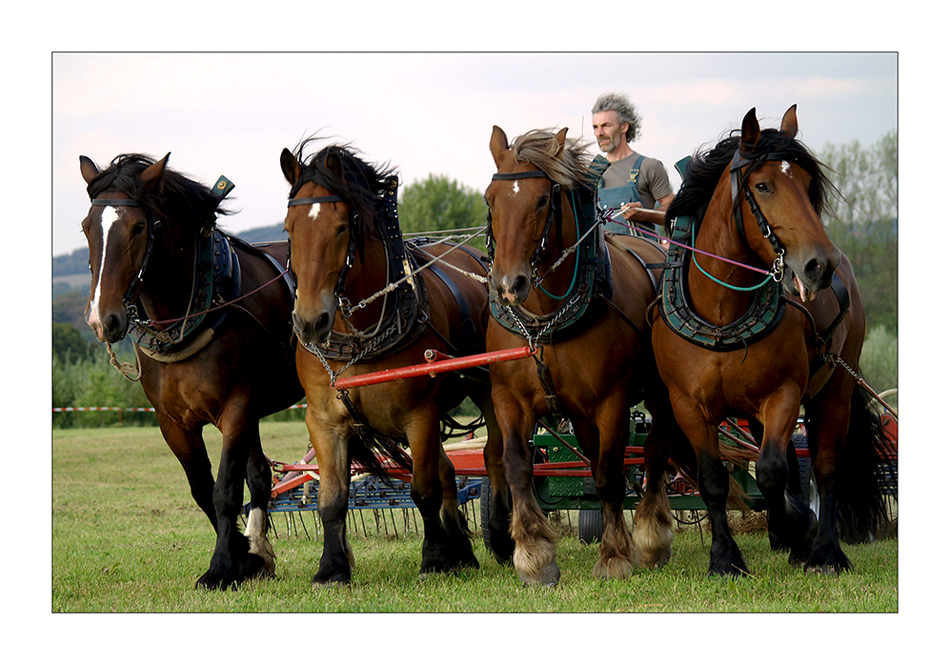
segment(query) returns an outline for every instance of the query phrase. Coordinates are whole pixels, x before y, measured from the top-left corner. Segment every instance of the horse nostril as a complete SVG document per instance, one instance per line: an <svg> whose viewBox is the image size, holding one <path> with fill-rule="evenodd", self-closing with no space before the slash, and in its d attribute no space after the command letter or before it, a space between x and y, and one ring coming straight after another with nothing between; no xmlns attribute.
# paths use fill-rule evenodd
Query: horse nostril
<svg viewBox="0 0 950 665"><path fill-rule="evenodd" d="M512 292L520 297L526 296L529 287L529 283L527 277L523 275L518 275L513 282L511 290Z"/></svg>
<svg viewBox="0 0 950 665"><path fill-rule="evenodd" d="M829 270L830 264L822 262L815 257L806 263L804 267L804 273L807 279L815 284L823 286L830 282L831 275Z"/></svg>

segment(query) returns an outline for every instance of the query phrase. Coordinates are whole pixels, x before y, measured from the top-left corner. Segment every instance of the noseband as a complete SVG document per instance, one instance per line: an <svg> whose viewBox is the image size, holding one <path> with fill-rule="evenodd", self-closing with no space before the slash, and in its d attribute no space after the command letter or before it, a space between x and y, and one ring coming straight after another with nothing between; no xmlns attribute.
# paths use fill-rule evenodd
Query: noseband
<svg viewBox="0 0 950 665"><path fill-rule="evenodd" d="M552 229L556 227L559 237L562 220L562 215L560 191L560 185L552 181L551 199L548 214L539 244L535 250L530 261L531 269L536 269L542 253L545 249ZM516 173L499 173L493 174L492 179L506 181L530 178L544 178L550 180L549 176L541 170ZM486 234L486 241L490 262L494 260L494 242L492 224L491 210L489 207Z"/></svg>

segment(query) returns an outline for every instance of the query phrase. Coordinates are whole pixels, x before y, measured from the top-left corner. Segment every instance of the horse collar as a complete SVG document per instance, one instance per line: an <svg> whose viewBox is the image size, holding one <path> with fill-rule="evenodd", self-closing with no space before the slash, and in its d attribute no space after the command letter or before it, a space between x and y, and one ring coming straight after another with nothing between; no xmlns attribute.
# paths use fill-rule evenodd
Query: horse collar
<svg viewBox="0 0 950 665"><path fill-rule="evenodd" d="M690 240L693 220L687 217L680 217L673 221L670 238L677 240L676 244L671 243L666 264L662 272L658 298L660 316L670 329L691 343L715 351L729 351L745 347L771 332L783 317L786 303L780 283L771 279L756 291L748 311L736 321L724 326L717 326L699 317L693 309L688 296L687 269L690 262L687 258L691 248L685 246Z"/></svg>
<svg viewBox="0 0 950 665"><path fill-rule="evenodd" d="M241 285L240 264L233 248L227 237L216 228L209 235L199 234L196 240L196 254L192 300L189 304L188 315L167 328L158 330L149 321L140 319L134 302L128 306L130 326L137 332L137 338L132 341L152 358L166 362L173 362L182 360L203 347L209 340L207 332L218 328L226 317L226 308L209 326L206 317L214 302L232 300L240 294ZM196 337L207 339L204 344L193 346L192 342Z"/></svg>

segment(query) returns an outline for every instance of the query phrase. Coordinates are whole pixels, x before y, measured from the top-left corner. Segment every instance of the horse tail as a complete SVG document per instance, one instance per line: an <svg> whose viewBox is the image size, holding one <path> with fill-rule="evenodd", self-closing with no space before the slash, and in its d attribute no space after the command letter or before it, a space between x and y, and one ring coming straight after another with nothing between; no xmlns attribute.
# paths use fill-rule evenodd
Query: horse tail
<svg viewBox="0 0 950 665"><path fill-rule="evenodd" d="M391 462L400 470L411 473L412 467L412 459L404 447L407 441L384 435L366 426L362 432L358 432L351 437L348 443L348 448L350 459L362 466L371 474L389 484L393 468L386 463Z"/></svg>
<svg viewBox="0 0 950 665"><path fill-rule="evenodd" d="M896 477L893 469L894 461L890 459L888 453L889 441L871 397L859 387L852 392L849 429L839 455L835 484L838 507L839 528L842 539L850 543L865 542L888 524L888 518L885 489L887 476Z"/></svg>

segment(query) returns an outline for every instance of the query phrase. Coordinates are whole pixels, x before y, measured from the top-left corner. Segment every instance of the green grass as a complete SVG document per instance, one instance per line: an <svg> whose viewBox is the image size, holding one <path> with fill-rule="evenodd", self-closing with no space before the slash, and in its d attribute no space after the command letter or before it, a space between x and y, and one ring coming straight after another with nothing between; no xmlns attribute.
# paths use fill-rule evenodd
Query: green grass
<svg viewBox="0 0 950 665"><path fill-rule="evenodd" d="M896 612L898 608L898 548L896 540L844 547L856 570L836 577L808 575L787 565L784 554L770 551L765 533L736 536L754 576L740 581L706 579L710 536L691 527L677 534L672 562L661 570L642 570L625 580L596 580L591 575L598 548L580 543L563 523L564 536L557 552L562 574L560 586L552 589L523 588L512 568L499 565L485 552L480 536L474 540L481 569L418 581L421 536L413 533L377 537L373 528L350 536L358 563L350 587L314 591L309 584L316 569L321 544L311 514L303 515L309 536L305 535L298 517L291 526L284 515L276 514L277 579L250 581L234 592L195 591L194 582L207 568L214 542L212 528L192 501L183 472L155 428L53 431L52 593L51 608L54 613L358 612L365 613L629 613ZM301 423L267 423L263 426L264 450L274 459L292 463L306 451L306 431ZM216 429L204 432L214 463L221 447ZM477 517L477 504L469 512Z"/></svg>

